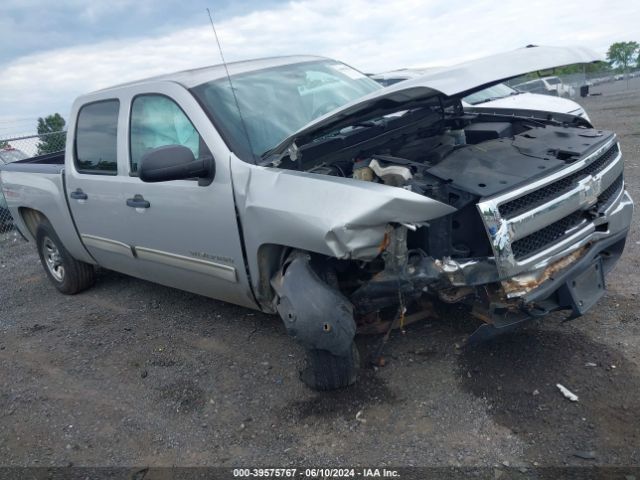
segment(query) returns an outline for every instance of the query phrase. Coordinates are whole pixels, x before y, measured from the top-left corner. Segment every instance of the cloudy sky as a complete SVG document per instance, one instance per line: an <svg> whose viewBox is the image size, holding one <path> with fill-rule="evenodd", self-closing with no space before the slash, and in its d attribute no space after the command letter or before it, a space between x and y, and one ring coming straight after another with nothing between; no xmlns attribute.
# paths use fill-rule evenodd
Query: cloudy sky
<svg viewBox="0 0 640 480"><path fill-rule="evenodd" d="M286 54L317 54L339 59L367 73L406 67L446 65L531 44L589 46L604 54L612 41L639 40L640 4L631 0L424 0L309 0L289 1L267 0L56 0L3 0L0 30L0 138L34 131L36 118L56 111L67 118L71 103L77 95L128 80L221 62L205 9L212 9L227 61Z"/></svg>

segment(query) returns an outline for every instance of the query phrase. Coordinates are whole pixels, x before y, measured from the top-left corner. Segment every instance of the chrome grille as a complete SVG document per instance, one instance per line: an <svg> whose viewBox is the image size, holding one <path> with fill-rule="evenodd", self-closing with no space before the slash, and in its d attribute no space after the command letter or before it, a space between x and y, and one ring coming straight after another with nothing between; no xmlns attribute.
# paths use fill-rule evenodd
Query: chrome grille
<svg viewBox="0 0 640 480"><path fill-rule="evenodd" d="M583 210L578 210L546 227L513 243L512 248L515 258L519 260L536 253L548 245L565 236L567 231L575 228L590 219L591 215L587 212ZM598 211L606 207L617 193L619 193L623 186L623 177L621 174L609 187L600 194L594 208Z"/></svg>
<svg viewBox="0 0 640 480"><path fill-rule="evenodd" d="M577 181L586 175L595 175L616 158L619 151L618 145L614 144L602 155L593 161L584 168L577 172L561 179L546 186L501 205L499 209L501 215L506 218L510 218L544 203L570 190L575 186Z"/></svg>
<svg viewBox="0 0 640 480"><path fill-rule="evenodd" d="M612 138L588 156L577 160L560 171L513 191L482 200L477 205L490 239L499 272L505 278L534 269L548 258L566 251L596 230L594 221L599 224L607 220L603 218L596 220L595 211L601 212L607 210L623 187L623 162L616 139Z"/></svg>
<svg viewBox="0 0 640 480"><path fill-rule="evenodd" d="M516 241L512 245L513 255L518 259L524 258L541 250L549 244L563 237L568 229L578 226L584 219L584 215L580 212L575 212L548 226L528 236Z"/></svg>
<svg viewBox="0 0 640 480"><path fill-rule="evenodd" d="M607 188L606 188L598 198L598 201L595 208L599 211L608 206L613 197L621 191L623 187L623 175L621 175Z"/></svg>

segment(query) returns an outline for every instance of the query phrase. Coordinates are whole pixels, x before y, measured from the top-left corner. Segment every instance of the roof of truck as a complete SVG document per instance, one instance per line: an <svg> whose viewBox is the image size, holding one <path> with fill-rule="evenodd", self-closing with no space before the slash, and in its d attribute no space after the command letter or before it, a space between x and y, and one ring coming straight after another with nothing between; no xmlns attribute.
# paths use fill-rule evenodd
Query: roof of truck
<svg viewBox="0 0 640 480"><path fill-rule="evenodd" d="M124 87L159 81L171 81L181 84L187 88L191 88L206 82L226 77L227 73L224 64L218 64L151 77L124 83L98 90L97 92L103 92ZM292 55L290 56L281 56L247 60L227 63L226 66L231 76L235 75L275 67L292 64L323 60L330 60L325 57L305 55Z"/></svg>

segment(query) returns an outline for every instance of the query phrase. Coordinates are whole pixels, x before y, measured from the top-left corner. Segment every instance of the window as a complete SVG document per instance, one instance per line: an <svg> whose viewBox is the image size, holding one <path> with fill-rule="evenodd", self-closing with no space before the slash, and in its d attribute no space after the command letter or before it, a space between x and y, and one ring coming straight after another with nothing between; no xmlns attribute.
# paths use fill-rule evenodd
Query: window
<svg viewBox="0 0 640 480"><path fill-rule="evenodd" d="M180 107L172 100L162 95L142 95L135 98L132 105L130 130L131 168L132 173L136 172L141 158L148 150L167 145L180 145L188 147L193 153L195 158L199 158L201 142L201 138L197 131Z"/></svg>
<svg viewBox="0 0 640 480"><path fill-rule="evenodd" d="M82 173L116 175L117 171L117 127L119 107L119 100L108 100L85 105L79 111L76 130L75 151L75 164L78 171Z"/></svg>

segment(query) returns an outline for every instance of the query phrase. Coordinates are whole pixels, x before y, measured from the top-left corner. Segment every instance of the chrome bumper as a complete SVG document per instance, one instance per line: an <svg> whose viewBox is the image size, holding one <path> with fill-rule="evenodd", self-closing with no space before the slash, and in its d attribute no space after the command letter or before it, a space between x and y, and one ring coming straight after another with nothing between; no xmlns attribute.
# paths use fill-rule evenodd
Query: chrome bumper
<svg viewBox="0 0 640 480"><path fill-rule="evenodd" d="M552 252L548 252L527 270L514 275L504 275L498 267L495 257L486 258L452 259L435 260L434 265L452 286L460 287L467 286L477 286L501 281L508 298L521 297L529 294L543 283L544 279L551 270L555 272L569 268L580 259L589 246L597 247L600 243L606 243L613 238L626 235L631 223L634 206L632 199L626 191L622 190L605 210L603 215L558 244L553 245Z"/></svg>
<svg viewBox="0 0 640 480"><path fill-rule="evenodd" d="M536 265L533 270L514 276L502 282L508 298L521 297L528 295L540 285L549 277L562 270L569 268L589 250L589 246L597 247L599 243L603 243L615 237L624 236L630 227L633 211L633 201L627 192L623 190L618 197L607 210L604 216L595 220L585 236L579 237L582 232L576 232L575 236L578 237L573 243L569 243L563 250L553 255ZM597 228L606 224L606 231Z"/></svg>

